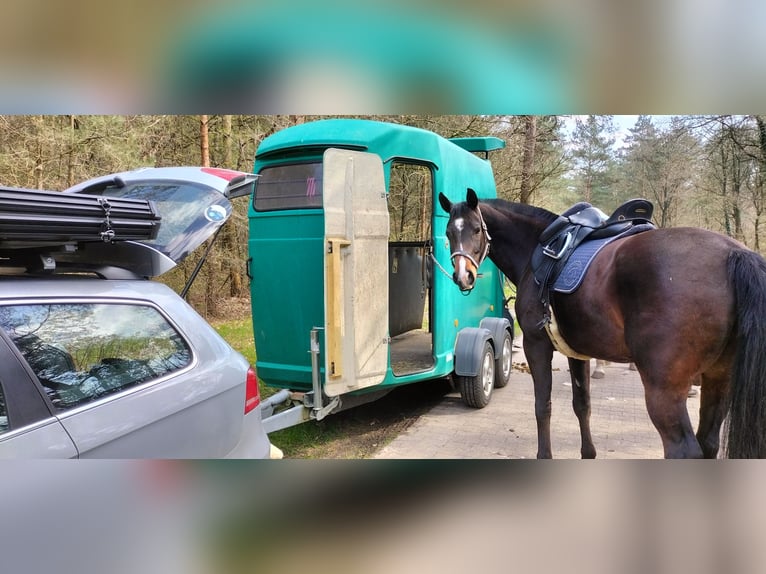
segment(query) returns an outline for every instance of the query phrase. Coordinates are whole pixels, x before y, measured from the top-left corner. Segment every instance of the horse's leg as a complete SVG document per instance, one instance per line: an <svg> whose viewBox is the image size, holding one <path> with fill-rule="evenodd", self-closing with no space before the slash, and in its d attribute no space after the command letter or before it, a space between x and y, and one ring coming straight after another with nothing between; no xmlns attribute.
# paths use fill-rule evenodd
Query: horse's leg
<svg viewBox="0 0 766 574"><path fill-rule="evenodd" d="M730 383L730 368L718 369L702 374L702 393L700 399L700 412L699 425L696 436L701 447L705 458L717 458L720 443L720 429L726 414L727 407L725 399Z"/></svg>
<svg viewBox="0 0 766 574"><path fill-rule="evenodd" d="M651 420L660 434L663 445L665 458L701 458L704 454L694 434L686 405L688 391L691 386L691 380L687 380L685 384L671 384L672 379L665 380L660 377L649 375L643 370L641 364L636 364L640 373L644 384L647 410Z"/></svg>
<svg viewBox="0 0 766 574"><path fill-rule="evenodd" d="M589 361L585 361L571 358L568 359L572 384L573 402L572 400L573 409L578 419L580 428L581 438L581 456L583 459L590 458L596 458L596 450L592 439L590 427L590 416L591 412L590 391Z"/></svg>
<svg viewBox="0 0 766 574"><path fill-rule="evenodd" d="M592 378L596 379L600 379L605 377L605 372L604 368L608 362L601 360L596 360L596 365L591 375Z"/></svg>
<svg viewBox="0 0 766 574"><path fill-rule="evenodd" d="M544 338L524 335L523 342L525 355L533 378L535 399L535 412L537 427L538 444L537 459L552 459L551 439L550 432L552 375L551 365L553 354L553 347L543 331Z"/></svg>

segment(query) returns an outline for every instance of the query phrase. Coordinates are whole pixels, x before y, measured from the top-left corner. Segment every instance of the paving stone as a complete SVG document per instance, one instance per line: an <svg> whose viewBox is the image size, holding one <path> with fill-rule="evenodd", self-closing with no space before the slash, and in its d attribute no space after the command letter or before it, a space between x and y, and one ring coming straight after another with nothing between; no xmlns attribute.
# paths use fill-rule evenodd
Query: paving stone
<svg viewBox="0 0 766 574"><path fill-rule="evenodd" d="M458 459L535 458L537 449L537 440L532 379L530 374L515 369L506 388L495 390L489 405L481 410L465 406L457 393L450 394L393 441L379 451L374 458L383 459L453 458ZM659 435L649 419L644 402L643 386L637 372L628 369L628 365L611 363L605 369L605 378L591 382L591 430L599 459L631 459L662 458L663 452ZM578 421L572 409L572 392L566 357L555 352L552 394L551 438L554 458L580 458L580 438ZM687 406L694 429L698 424L699 395L687 399ZM514 363L524 362L523 354L518 350L514 354Z"/></svg>

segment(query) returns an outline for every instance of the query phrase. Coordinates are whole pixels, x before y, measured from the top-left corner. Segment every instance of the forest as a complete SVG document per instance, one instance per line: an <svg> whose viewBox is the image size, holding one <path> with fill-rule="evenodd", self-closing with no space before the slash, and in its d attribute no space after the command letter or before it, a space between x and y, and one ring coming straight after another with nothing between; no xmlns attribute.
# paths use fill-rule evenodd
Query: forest
<svg viewBox="0 0 766 574"><path fill-rule="evenodd" d="M655 203L654 221L659 227L694 226L715 230L738 239L757 252L766 251L762 233L766 195L766 116L748 115L662 116L475 116L382 115L365 117L424 128L448 137L491 135L503 139L507 146L491 155L499 197L561 212L578 201L588 201L607 212L628 198L643 197ZM0 116L0 186L57 191L94 176L146 166L202 165L252 171L256 148L262 139L285 127L321 118L317 116L164 115L54 116ZM189 300L208 319L221 314L221 299L246 297L247 200L236 200L234 217L216 244ZM178 289L191 272L196 263L193 256L161 280Z"/></svg>

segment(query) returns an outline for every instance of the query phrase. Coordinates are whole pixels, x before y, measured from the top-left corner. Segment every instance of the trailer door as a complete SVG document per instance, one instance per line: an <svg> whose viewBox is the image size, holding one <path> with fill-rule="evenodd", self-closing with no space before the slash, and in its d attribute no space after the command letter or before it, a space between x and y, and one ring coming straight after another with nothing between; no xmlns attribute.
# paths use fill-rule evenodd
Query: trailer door
<svg viewBox="0 0 766 574"><path fill-rule="evenodd" d="M329 149L324 153L323 200L325 219L325 263L324 267L325 305L325 394L333 396L380 384L385 377L388 366L388 249L389 219L382 161L377 155L346 150Z"/></svg>

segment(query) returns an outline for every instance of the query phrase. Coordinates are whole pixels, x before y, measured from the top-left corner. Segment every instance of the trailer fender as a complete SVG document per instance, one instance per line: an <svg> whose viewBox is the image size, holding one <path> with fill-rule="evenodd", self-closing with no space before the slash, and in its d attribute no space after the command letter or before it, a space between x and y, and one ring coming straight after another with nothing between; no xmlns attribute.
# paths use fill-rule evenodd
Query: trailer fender
<svg viewBox="0 0 766 574"><path fill-rule="evenodd" d="M502 344L504 333L506 331L510 332L512 342L514 338L514 333L513 328L509 320L505 317L498 318L496 317L486 317L480 321L480 328L486 328L491 334L493 343L493 347L497 350L500 344Z"/></svg>
<svg viewBox="0 0 766 574"><path fill-rule="evenodd" d="M477 328L473 327L467 327L460 330L458 333L455 345L455 374L459 376L474 376L478 375L482 358L481 354L485 342L490 341L494 346L492 333L489 329L482 327Z"/></svg>

